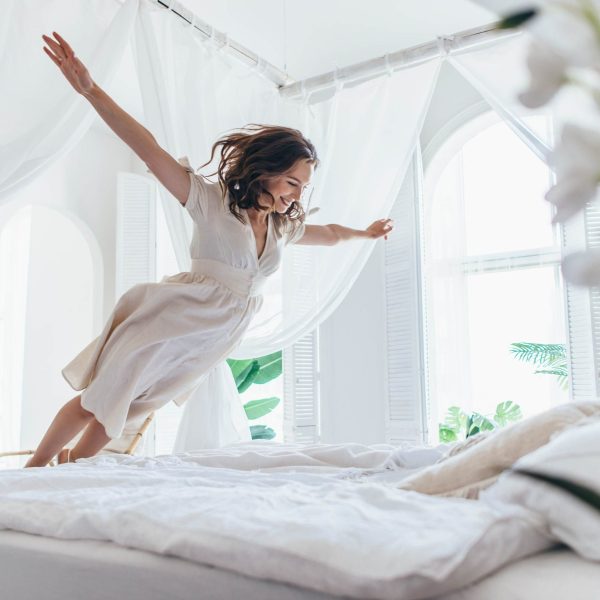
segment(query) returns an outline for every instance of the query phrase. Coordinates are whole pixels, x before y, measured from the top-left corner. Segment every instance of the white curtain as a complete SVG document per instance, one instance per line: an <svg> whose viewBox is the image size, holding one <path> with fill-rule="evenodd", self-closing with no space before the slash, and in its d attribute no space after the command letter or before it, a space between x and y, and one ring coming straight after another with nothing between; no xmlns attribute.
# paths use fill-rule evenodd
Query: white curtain
<svg viewBox="0 0 600 600"><path fill-rule="evenodd" d="M188 156L194 168L207 160L212 143L227 130L251 123L279 124L299 128L315 145L323 163L316 173L310 207L320 209L306 221L312 224L338 223L362 229L378 218L387 216L397 195L418 136L440 64L434 61L344 89L339 85L313 102L308 95L299 102L284 101L273 84L252 69L219 50L209 41L202 41L192 27L164 10L142 4L135 36L141 87L148 127L170 153L179 157ZM237 358L249 358L273 352L289 346L313 329L331 314L347 294L366 262L375 242L362 240L331 247L295 247L292 251L310 254L309 261L314 266L313 277L295 277L274 277L266 291L264 307L252 323L242 343L233 356ZM233 380L223 373L228 367L224 362L204 382L187 404L176 446L179 450L196 448L202 441L198 432L206 429L207 422L194 406L232 397ZM186 216L172 199L165 196L165 208L174 245L182 268L187 266L190 231ZM288 255L283 267L288 274L294 263ZM227 413L234 409L225 401L221 409Z"/></svg>
<svg viewBox="0 0 600 600"><path fill-rule="evenodd" d="M89 128L95 116L93 109L83 97L77 95L42 49L43 45L42 34L57 31L71 43L100 86L106 86L115 72L130 38L138 8L138 0L128 0L122 5L104 0L89 0L85 2L58 0L11 0L3 3L0 30L0 81L5 82L0 95L0 192L0 200L37 176L54 161L72 149Z"/></svg>
<svg viewBox="0 0 600 600"><path fill-rule="evenodd" d="M508 36L493 40L474 48L451 51L447 58L450 64L473 86L516 134L541 160L547 163L553 143L546 129L535 129L529 124L523 119L529 115L545 113L556 116L556 100L543 109L529 110L519 102L518 94L526 89L528 81L526 56L531 37L527 31L520 31Z"/></svg>
<svg viewBox="0 0 600 600"><path fill-rule="evenodd" d="M363 229L376 219L387 215L397 194L419 133L438 69L436 61L375 79L362 85L339 90L317 104L311 104L309 98L297 103L282 100L273 84L205 41L180 19L150 5L142 5L136 31L136 45L142 93L148 127L172 155L188 157L194 168L207 160L212 143L226 131L252 122L285 125L298 128L316 144L322 163L316 174L311 206L320 208L307 222L314 224L338 223ZM319 298L318 305L290 313L284 321L282 303L270 305L252 324L235 356L245 358L276 351L288 346L311 330L337 307L354 282L373 248L373 241L360 241L329 248L317 247L301 249L315 254L318 269L311 281L299 280L294 290L285 289L301 308L304 304L303 297ZM178 209L170 224L181 268L188 266L190 230L184 223L188 216L170 199L165 207Z"/></svg>

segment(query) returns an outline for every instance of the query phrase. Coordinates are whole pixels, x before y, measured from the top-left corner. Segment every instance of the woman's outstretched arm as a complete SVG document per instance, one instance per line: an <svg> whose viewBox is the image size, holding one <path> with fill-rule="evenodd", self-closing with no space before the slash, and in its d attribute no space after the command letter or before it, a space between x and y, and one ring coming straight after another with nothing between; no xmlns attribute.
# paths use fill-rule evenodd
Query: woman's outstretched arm
<svg viewBox="0 0 600 600"><path fill-rule="evenodd" d="M46 35L42 36L48 46L43 49L57 66L73 88L90 102L99 115L116 134L139 156L158 179L180 203L185 204L190 190L190 180L187 170L181 165L161 147L151 133L113 101L92 79L87 69L77 57L68 43L57 33L53 31L54 39Z"/></svg>
<svg viewBox="0 0 600 600"><path fill-rule="evenodd" d="M361 230L354 229L337 224L321 225L306 225L304 235L295 243L306 245L334 245L340 242L354 239L365 238L376 239L384 236L386 240L389 234L393 229L393 219L379 219L371 224L367 229Z"/></svg>

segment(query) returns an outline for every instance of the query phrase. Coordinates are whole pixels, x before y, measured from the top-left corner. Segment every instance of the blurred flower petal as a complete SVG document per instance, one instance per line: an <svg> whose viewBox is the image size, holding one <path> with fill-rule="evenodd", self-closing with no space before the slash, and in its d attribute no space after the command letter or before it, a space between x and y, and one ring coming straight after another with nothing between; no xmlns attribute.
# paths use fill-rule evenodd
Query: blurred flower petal
<svg viewBox="0 0 600 600"><path fill-rule="evenodd" d="M563 259L562 266L562 271L566 280L576 285L587 286L593 286L600 285L600 248L586 252L581 252L568 255Z"/></svg>
<svg viewBox="0 0 600 600"><path fill-rule="evenodd" d="M585 180L580 177L575 176L562 179L549 190L545 196L546 200L555 205L557 210L552 223L564 222L581 210L595 195L597 191L597 184L596 180Z"/></svg>
<svg viewBox="0 0 600 600"><path fill-rule="evenodd" d="M596 26L589 17L584 16L581 0L557 0L549 2L543 11L533 20L528 28L533 35L543 46L550 48L564 59L568 65L579 67L600 67L600 47L597 39ZM596 18L600 19L600 2L596 0L585 0L586 8L594 12Z"/></svg>
<svg viewBox="0 0 600 600"><path fill-rule="evenodd" d="M598 182L600 178L600 131L590 128L586 128L570 123L563 127L560 141L550 159L556 173L557 183L546 193L546 199L557 207L557 212L552 222L564 222L584 207L597 193Z"/></svg>
<svg viewBox="0 0 600 600"><path fill-rule="evenodd" d="M529 108L537 108L547 103L567 80L566 75L567 62L550 48L534 40L530 45L527 60L527 64L530 76L529 87L519 95L519 99L523 105Z"/></svg>

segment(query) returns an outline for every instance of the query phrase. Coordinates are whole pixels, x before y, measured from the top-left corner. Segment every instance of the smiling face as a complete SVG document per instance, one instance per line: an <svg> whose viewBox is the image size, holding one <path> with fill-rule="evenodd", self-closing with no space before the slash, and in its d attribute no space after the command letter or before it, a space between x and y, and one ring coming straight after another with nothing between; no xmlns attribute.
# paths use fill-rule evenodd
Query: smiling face
<svg viewBox="0 0 600 600"><path fill-rule="evenodd" d="M261 205L271 207L272 211L282 214L286 213L294 201L300 203L303 194L311 182L314 170L314 162L307 159L300 159L290 169L281 175L269 178L265 183L265 187L275 200L273 205L273 199L266 194L262 194L259 200Z"/></svg>

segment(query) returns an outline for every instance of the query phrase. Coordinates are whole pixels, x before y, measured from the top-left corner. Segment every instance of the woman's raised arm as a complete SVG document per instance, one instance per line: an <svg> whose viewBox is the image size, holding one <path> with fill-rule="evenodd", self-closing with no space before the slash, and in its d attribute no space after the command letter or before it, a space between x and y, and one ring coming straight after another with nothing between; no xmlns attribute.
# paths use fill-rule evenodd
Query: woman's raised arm
<svg viewBox="0 0 600 600"><path fill-rule="evenodd" d="M185 168L181 165L161 147L151 133L113 101L92 79L87 69L77 57L68 43L57 33L53 31L54 39L46 35L42 36L48 47L42 48L59 68L72 87L89 101L100 116L107 124L144 162L161 183L185 206L190 187L189 175Z"/></svg>

